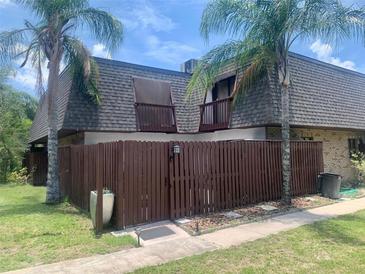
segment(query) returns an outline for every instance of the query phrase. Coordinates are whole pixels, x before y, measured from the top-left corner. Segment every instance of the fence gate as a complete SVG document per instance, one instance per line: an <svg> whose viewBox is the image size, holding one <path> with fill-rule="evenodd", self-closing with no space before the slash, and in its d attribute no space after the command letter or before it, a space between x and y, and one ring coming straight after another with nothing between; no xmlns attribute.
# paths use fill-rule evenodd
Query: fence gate
<svg viewBox="0 0 365 274"><path fill-rule="evenodd" d="M124 165L121 194L124 198L124 202L123 206L124 210L125 225L130 225L157 221L162 220L169 219L169 176L168 165L169 157L168 153L169 149L169 144L160 142L124 142L124 157L123 161Z"/></svg>

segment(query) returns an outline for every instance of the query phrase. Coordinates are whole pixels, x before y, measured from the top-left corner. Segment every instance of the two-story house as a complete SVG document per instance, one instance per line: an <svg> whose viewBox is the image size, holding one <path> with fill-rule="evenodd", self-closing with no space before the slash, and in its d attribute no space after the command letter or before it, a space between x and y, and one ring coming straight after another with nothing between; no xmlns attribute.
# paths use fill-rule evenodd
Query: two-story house
<svg viewBox="0 0 365 274"><path fill-rule="evenodd" d="M215 86L205 94L195 93L190 98L185 95L195 61L191 60L182 65L183 72L167 70L100 58L94 58L99 66L100 76L98 84L102 101L98 106L80 92L72 87L71 77L66 69L61 75L61 86L58 97L59 115L59 136L60 144L91 144L121 140L166 141L212 141L242 139L262 140L267 139L280 139L281 102L280 93L275 76L269 77L254 89L250 90L243 99L232 105L231 93L236 79L237 68L230 66L217 79ZM290 113L291 137L295 139L323 141L325 171L338 173L349 179L354 176L350 160L350 151L362 150L365 133L365 75L296 54L290 53L290 66L292 81L290 88ZM42 97L30 134L30 143L32 147L45 147L47 138L47 99Z"/></svg>

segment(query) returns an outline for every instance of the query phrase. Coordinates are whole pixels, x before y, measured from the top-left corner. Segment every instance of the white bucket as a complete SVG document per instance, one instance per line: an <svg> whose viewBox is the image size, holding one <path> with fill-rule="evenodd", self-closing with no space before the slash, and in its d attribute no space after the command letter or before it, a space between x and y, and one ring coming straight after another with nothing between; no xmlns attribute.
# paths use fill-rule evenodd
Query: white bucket
<svg viewBox="0 0 365 274"><path fill-rule="evenodd" d="M106 193L104 194L103 195L103 224L106 225L110 220L113 212L114 198L114 194L112 193ZM96 213L97 195L97 191L91 191L90 194L90 213L92 221L94 227L96 227Z"/></svg>

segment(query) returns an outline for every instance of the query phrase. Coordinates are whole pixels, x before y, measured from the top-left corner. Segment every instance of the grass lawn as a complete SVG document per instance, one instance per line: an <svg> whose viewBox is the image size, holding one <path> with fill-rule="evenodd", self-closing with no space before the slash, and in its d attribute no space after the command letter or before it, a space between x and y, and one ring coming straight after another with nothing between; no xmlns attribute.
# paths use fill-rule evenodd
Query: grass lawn
<svg viewBox="0 0 365 274"><path fill-rule="evenodd" d="M129 236L116 238L109 234L104 234L99 238L95 237L90 220L85 213L83 213L66 203L61 204L54 206L44 204L45 198L45 188L41 187L6 185L0 185L0 272L69 259L87 256L95 254L102 254L111 252L135 245L135 241Z"/></svg>
<svg viewBox="0 0 365 274"><path fill-rule="evenodd" d="M271 236L267 238L244 244L238 247L206 253L202 255L186 258L159 266L140 269L135 273L365 273L365 211L361 211L354 214L305 226L286 232Z"/></svg>

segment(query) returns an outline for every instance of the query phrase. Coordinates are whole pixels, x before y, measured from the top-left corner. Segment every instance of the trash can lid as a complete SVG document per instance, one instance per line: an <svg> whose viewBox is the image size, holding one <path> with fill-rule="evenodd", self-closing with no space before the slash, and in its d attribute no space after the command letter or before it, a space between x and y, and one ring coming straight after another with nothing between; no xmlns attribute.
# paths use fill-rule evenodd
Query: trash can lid
<svg viewBox="0 0 365 274"><path fill-rule="evenodd" d="M341 175L327 172L320 173L321 176L330 176L343 177Z"/></svg>

